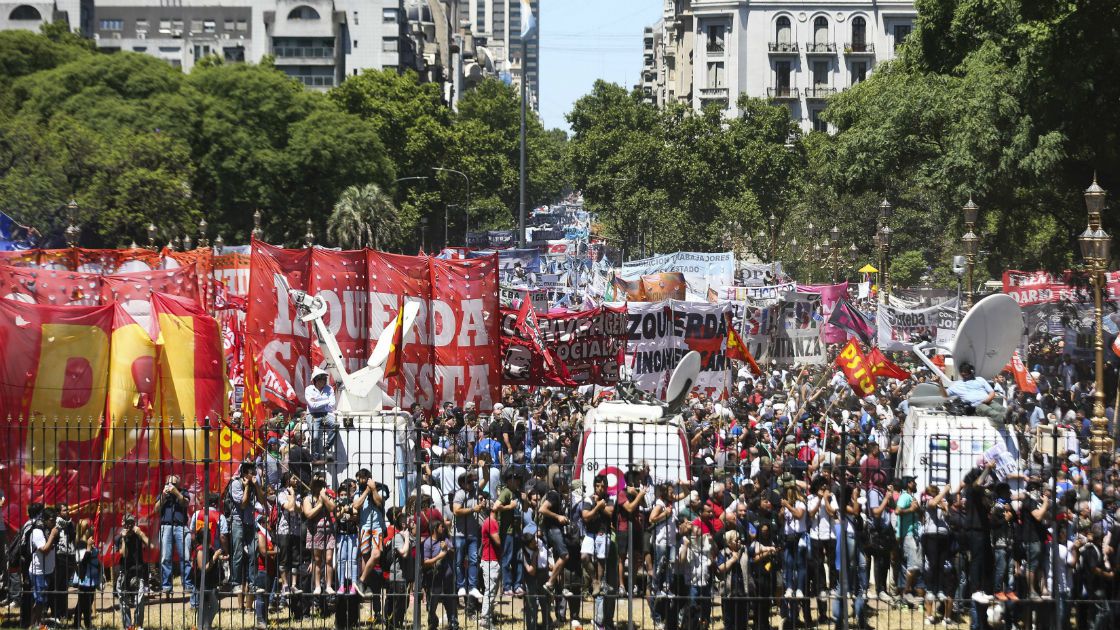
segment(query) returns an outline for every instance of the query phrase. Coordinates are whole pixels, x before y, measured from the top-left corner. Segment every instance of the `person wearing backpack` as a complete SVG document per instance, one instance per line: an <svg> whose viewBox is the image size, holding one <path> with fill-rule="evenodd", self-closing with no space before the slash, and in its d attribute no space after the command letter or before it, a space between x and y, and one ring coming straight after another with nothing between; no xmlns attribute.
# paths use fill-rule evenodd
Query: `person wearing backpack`
<svg viewBox="0 0 1120 630"><path fill-rule="evenodd" d="M102 567L97 546L93 536L93 528L89 519L81 519L77 525L75 547L75 564L76 570L72 584L78 588L77 606L74 611L71 625L75 627L83 626L88 629L92 627L93 604L95 592L102 586Z"/></svg>
<svg viewBox="0 0 1120 630"><path fill-rule="evenodd" d="M144 551L150 544L148 537L137 524L134 514L126 514L123 519L123 527L113 543L120 555L120 563L116 586L116 593L120 606L122 625L125 629L143 626L147 595L148 567L143 557Z"/></svg>
<svg viewBox="0 0 1120 630"><path fill-rule="evenodd" d="M402 509L395 507L389 509L388 518L391 525L385 539L386 543L381 554L380 567L385 573L388 584L385 612L385 626L392 630L403 628L408 602L408 584L414 581L414 561L409 559L412 552L413 533L408 529L406 513Z"/></svg>
<svg viewBox="0 0 1120 630"><path fill-rule="evenodd" d="M199 630L213 630L213 620L219 610L220 604L217 594L221 573L222 566L228 557L221 545L211 538L207 547L207 532L200 528L193 536L192 546L193 564L195 573L194 580L196 590L204 588L204 592L200 594L198 603L201 607L201 614L199 622Z"/></svg>
<svg viewBox="0 0 1120 630"><path fill-rule="evenodd" d="M44 508L43 504L39 502L31 502L27 508L28 520L22 525L17 535L10 543L7 556L9 560L9 566L19 572L21 581L21 592L19 604L20 614L20 626L27 627L31 625L31 616L34 605L29 570L31 558L30 536L31 530L35 527Z"/></svg>
<svg viewBox="0 0 1120 630"><path fill-rule="evenodd" d="M50 601L50 591L53 587L53 578L56 562L56 552L55 547L61 530L56 522L56 512L48 507L40 513L40 518L30 527L28 554L30 561L28 566L33 602L30 625L34 626L38 624Z"/></svg>

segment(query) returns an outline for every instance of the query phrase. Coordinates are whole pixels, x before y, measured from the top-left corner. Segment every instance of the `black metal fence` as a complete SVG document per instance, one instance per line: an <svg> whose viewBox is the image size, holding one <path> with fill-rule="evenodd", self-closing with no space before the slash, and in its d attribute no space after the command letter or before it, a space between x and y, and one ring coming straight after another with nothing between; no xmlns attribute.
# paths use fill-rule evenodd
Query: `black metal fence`
<svg viewBox="0 0 1120 630"><path fill-rule="evenodd" d="M584 627L703 628L841 627L907 628L935 624L983 627L1117 628L1120 529L1114 516L1119 477L1113 462L1081 463L1075 435L1045 429L1021 432L985 422L940 417L892 429L843 432L832 423L803 422L797 429L662 420L652 405L647 413L565 427L503 420L425 423L419 430L406 416L276 419L263 429L248 431L193 422L9 421L2 453L4 505L5 622L27 628L40 623L144 628L337 627Z"/></svg>

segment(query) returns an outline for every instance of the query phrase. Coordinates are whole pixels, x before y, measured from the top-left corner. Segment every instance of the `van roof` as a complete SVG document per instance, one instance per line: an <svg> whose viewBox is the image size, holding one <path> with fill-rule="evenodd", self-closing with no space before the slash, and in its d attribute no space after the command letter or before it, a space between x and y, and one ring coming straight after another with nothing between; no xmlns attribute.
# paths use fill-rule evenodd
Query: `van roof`
<svg viewBox="0 0 1120 630"><path fill-rule="evenodd" d="M608 423L612 422L625 423L633 423L637 422L663 424L669 422L672 418L665 417L663 408L659 405L638 404L621 401L605 401L588 411L585 417L585 426L590 426L595 423Z"/></svg>

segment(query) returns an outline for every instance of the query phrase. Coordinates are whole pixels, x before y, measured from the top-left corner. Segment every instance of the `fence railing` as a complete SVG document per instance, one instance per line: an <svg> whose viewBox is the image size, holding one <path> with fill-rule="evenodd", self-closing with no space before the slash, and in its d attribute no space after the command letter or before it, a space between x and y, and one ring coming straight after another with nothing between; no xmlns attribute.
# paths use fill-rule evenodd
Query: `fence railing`
<svg viewBox="0 0 1120 630"><path fill-rule="evenodd" d="M844 424L804 422L802 433L783 434L771 421L685 425L680 420L603 421L580 427L451 420L417 426L405 415L346 420L313 416L251 429L202 420L8 420L7 439L0 443L5 544L0 547L10 571L0 585L10 619L25 628L48 619L89 619L99 627L239 628L271 623L286 627L355 627L373 620L390 627L547 627L555 621L599 626L768 628L787 623L903 629L934 622L964 625L971 616L1064 628L1115 627L1118 581L1093 572L1093 554L1114 563L1104 545L1120 479L1108 459L1099 468L1080 463L1076 436L1060 431L1019 429L985 421L940 420L836 433Z"/></svg>

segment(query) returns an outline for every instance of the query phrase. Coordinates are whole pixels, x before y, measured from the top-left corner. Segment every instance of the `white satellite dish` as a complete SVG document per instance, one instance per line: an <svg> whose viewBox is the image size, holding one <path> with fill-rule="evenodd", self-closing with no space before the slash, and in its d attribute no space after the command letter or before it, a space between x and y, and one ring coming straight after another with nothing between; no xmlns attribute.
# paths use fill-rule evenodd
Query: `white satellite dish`
<svg viewBox="0 0 1120 630"><path fill-rule="evenodd" d="M956 368L966 362L974 366L976 376L990 380L1000 373L1007 364L1021 341L1023 327L1021 310L1017 302L1007 294L993 294L979 301L965 316L958 327L951 353Z"/></svg>
<svg viewBox="0 0 1120 630"><path fill-rule="evenodd" d="M671 415L678 411L696 382L701 368L701 357L697 351L690 351L681 359L670 378L666 392L667 413Z"/></svg>

